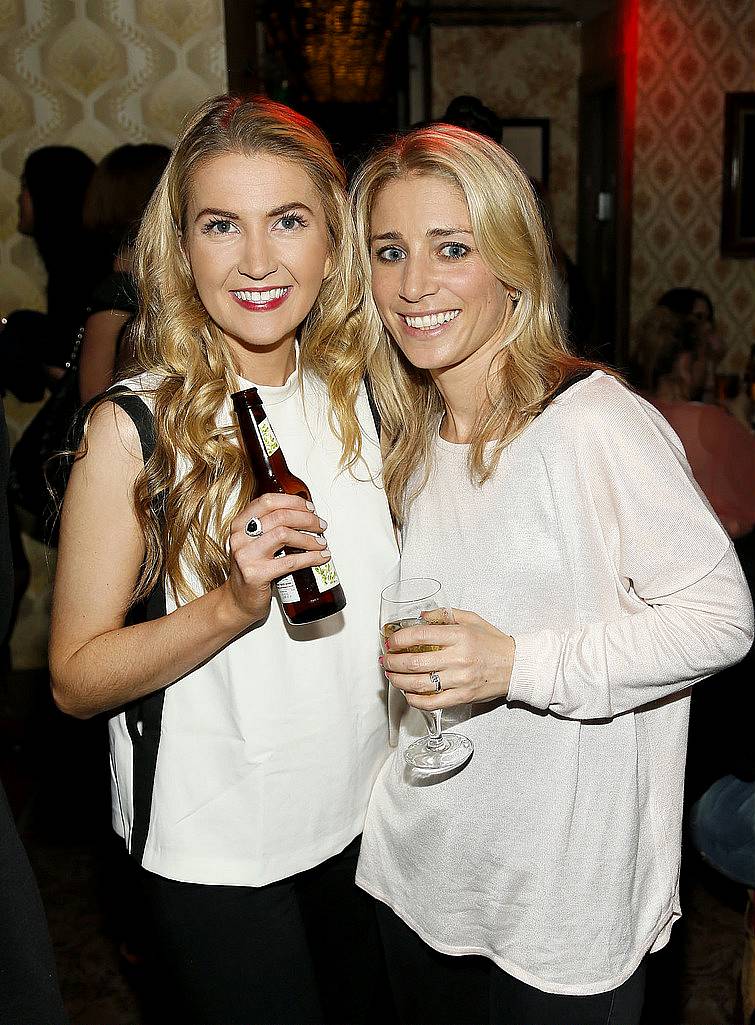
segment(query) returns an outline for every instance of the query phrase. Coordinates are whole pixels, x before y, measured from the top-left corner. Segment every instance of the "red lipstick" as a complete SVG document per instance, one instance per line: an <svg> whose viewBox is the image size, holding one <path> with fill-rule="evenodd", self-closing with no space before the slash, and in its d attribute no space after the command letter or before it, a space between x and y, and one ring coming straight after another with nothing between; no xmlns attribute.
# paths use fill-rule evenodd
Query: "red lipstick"
<svg viewBox="0 0 755 1025"><path fill-rule="evenodd" d="M229 293L236 303L248 310L254 312L267 312L277 309L287 300L292 290L291 285L284 288L280 287L261 290L243 290L233 291ZM270 296L263 301L251 301L248 296Z"/></svg>

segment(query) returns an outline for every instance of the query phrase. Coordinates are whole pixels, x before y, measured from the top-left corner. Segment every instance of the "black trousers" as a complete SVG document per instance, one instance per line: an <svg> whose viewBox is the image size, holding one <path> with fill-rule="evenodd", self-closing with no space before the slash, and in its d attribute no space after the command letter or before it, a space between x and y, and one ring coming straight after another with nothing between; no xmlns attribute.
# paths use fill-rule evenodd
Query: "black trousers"
<svg viewBox="0 0 755 1025"><path fill-rule="evenodd" d="M143 873L155 944L155 954L163 1005L175 1012L175 1025L388 1025L395 1020L381 950L373 900L354 885L360 837L340 853L315 868L263 887L217 886L175 882L150 873Z"/></svg>
<svg viewBox="0 0 755 1025"><path fill-rule="evenodd" d="M644 994L645 972L644 962L626 983L611 992L587 996L571 996L545 993L514 978L488 959L480 956L452 956L443 954L428 946L387 906L378 903L377 913L393 997L401 1025L638 1025L640 1018Z"/></svg>

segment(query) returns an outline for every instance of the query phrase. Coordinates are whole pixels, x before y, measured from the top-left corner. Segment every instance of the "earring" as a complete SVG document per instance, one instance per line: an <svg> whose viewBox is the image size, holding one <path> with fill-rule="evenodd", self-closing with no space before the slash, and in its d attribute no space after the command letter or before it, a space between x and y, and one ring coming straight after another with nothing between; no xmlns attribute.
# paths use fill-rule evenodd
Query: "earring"
<svg viewBox="0 0 755 1025"><path fill-rule="evenodd" d="M512 304L513 309L517 309L516 308L520 300L522 295L521 290L517 289L514 294L509 296Z"/></svg>

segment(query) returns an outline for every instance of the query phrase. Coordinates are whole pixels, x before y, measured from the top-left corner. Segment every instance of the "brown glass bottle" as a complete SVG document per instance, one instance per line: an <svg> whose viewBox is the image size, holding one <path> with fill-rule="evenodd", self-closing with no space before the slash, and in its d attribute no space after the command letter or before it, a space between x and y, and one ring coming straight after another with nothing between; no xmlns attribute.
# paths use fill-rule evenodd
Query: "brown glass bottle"
<svg viewBox="0 0 755 1025"><path fill-rule="evenodd" d="M269 493L281 493L297 495L311 502L311 494L306 484L289 470L286 460L265 413L264 406L256 388L252 387L233 394L232 398L241 436L255 480L254 497ZM332 560L324 565L299 570L276 581L280 601L286 616L293 625L301 625L317 621L340 611L346 606L346 599ZM296 554L300 549L282 548L282 554Z"/></svg>

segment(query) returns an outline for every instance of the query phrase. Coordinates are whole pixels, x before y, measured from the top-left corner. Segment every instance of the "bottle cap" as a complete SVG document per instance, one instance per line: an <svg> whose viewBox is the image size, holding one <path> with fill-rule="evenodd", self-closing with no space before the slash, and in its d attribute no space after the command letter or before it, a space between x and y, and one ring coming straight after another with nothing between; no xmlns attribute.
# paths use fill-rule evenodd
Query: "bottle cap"
<svg viewBox="0 0 755 1025"><path fill-rule="evenodd" d="M231 398L235 409L246 408L254 404L260 404L261 400L256 387L253 386L231 394Z"/></svg>

